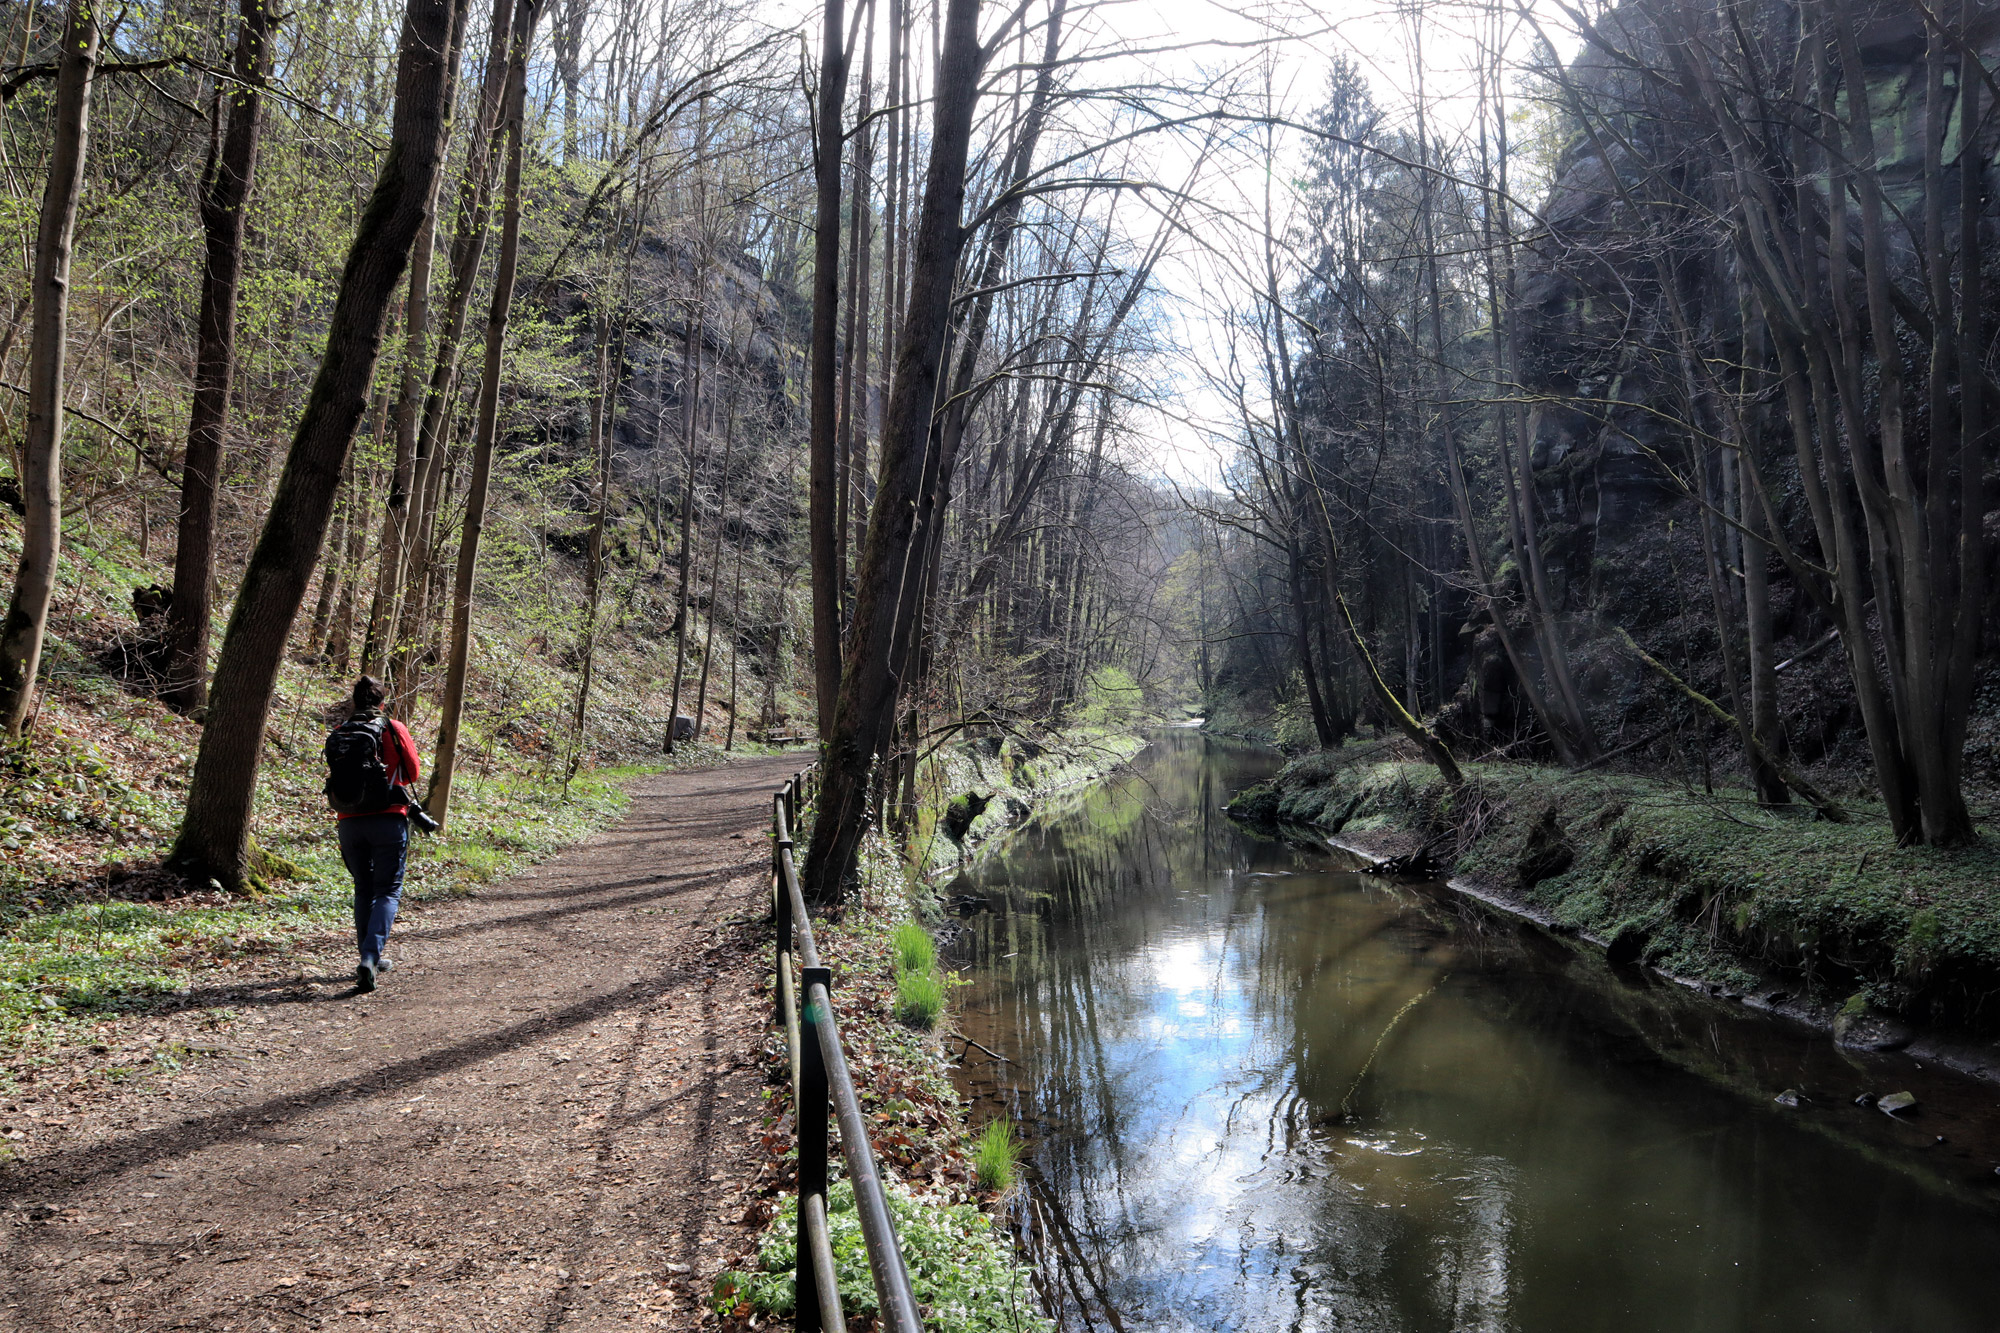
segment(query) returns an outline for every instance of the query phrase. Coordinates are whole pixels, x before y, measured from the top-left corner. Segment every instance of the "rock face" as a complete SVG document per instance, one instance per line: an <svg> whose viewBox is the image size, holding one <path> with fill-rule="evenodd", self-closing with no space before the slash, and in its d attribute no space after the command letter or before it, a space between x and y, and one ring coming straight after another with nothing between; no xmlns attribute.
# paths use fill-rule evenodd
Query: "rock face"
<svg viewBox="0 0 2000 1333"><path fill-rule="evenodd" d="M1544 208L1545 232L1528 246L1517 298L1522 321L1522 377L1541 403L1531 417L1535 467L1547 494L1588 538L1654 522L1679 493L1659 463L1684 456L1690 374L1698 397L1704 370L1687 365L1677 350L1687 345L1714 364L1731 365L1742 350L1741 306L1749 298L1728 243L1727 147L1704 133L1702 120L1649 70L1674 74L1676 60L1662 37L1690 21L1685 0L1630 0L1606 13L1560 82L1592 111L1566 128L1572 137ZM1874 13L1859 32L1882 159L1878 170L1893 205L1915 204L1922 165L1925 38L1920 16L1911 9ZM1757 38L1782 55L1796 40L1796 11L1778 0L1752 6ZM1684 321L1691 336L1676 337L1675 323Z"/></svg>
<svg viewBox="0 0 2000 1333"><path fill-rule="evenodd" d="M1675 91L1689 82L1690 56L1717 11L1685 0L1627 0L1600 17L1593 37L1555 82L1559 96L1590 110L1565 120L1566 141L1539 229L1524 245L1516 291L1520 365L1551 573L1560 612L1584 623L1614 623L1709 659L1716 650L1697 506L1686 488L1700 474L1691 447L1698 440L1722 443L1733 429L1722 400L1756 389L1747 426L1772 505L1804 559L1825 564L1801 490L1785 399L1774 376L1745 377L1744 364L1776 365L1756 321L1757 302L1737 253L1736 178L1714 117ZM1925 35L1918 7L1893 6L1856 14L1882 179L1892 210L1920 226L1925 110ZM1793 746L1811 761L1843 745L1862 764L1859 722L1838 651L1806 659L1783 681L1785 728ZM1788 98L1799 11L1789 0L1754 0L1733 13L1772 85ZM1780 659L1803 654L1830 626L1777 558L1767 560ZM1589 661L1578 667L1593 705L1615 704L1635 687L1629 671ZM1906 226L1891 228L1904 291L1923 292ZM1710 497L1735 486L1733 453L1717 448ZM1991 12L1980 45L2000 54L2000 11ZM1920 368L1908 392L1922 397Z"/></svg>

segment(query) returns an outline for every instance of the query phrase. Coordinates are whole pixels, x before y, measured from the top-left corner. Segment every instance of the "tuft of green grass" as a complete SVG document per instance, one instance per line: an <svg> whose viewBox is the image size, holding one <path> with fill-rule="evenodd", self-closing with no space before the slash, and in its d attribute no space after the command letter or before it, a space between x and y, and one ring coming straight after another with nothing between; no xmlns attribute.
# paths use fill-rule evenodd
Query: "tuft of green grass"
<svg viewBox="0 0 2000 1333"><path fill-rule="evenodd" d="M945 1007L945 986L942 978L933 970L900 972L897 978L897 1018L907 1026L926 1032L936 1029Z"/></svg>
<svg viewBox="0 0 2000 1333"><path fill-rule="evenodd" d="M896 927L892 939L896 960L895 965L898 972L924 972L934 970L936 962L935 942L929 932L917 922L906 920Z"/></svg>
<svg viewBox="0 0 2000 1333"><path fill-rule="evenodd" d="M997 1118L986 1125L974 1143L973 1156L976 1180L981 1189L1002 1194L1012 1187L1021 1147L1010 1121Z"/></svg>

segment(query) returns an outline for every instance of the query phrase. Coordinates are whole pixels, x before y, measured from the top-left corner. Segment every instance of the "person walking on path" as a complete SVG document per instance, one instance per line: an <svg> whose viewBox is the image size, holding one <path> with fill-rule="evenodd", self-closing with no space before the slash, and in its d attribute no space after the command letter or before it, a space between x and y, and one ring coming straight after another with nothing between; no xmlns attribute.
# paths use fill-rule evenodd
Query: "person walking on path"
<svg viewBox="0 0 2000 1333"><path fill-rule="evenodd" d="M328 737L325 750L329 773L326 791L337 817L337 834L343 860L354 884L354 919L359 960L354 974L360 992L374 991L378 975L394 967L383 955L398 909L415 801L404 788L421 778L417 749L405 724L380 712L387 692L383 681L365 674L353 685L350 716Z"/></svg>

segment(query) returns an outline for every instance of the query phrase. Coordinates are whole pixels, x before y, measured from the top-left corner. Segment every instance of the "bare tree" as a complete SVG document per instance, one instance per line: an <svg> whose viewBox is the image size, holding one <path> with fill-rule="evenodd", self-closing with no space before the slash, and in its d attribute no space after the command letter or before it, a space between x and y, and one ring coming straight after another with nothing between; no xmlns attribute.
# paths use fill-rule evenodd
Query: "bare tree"
<svg viewBox="0 0 2000 1333"><path fill-rule="evenodd" d="M208 716L193 773L185 816L169 864L184 874L238 888L255 872L249 859L251 813L272 693L297 612L321 553L338 485L372 382L389 306L404 273L442 160L467 0L410 0L400 38L396 101L388 150L354 239L329 324L324 358L292 440L263 531L252 553L221 648Z"/></svg>
<svg viewBox="0 0 2000 1333"><path fill-rule="evenodd" d="M254 178L262 114L262 89L271 61L269 46L276 20L265 0L241 0L230 80L218 82L215 97L228 108L225 132L212 142L199 201L205 244L194 391L182 469L180 515L167 631L166 684L160 697L170 705L190 714L206 706L211 620L210 594L215 572L214 528L231 388L235 367L236 309L241 276L245 212Z"/></svg>
<svg viewBox="0 0 2000 1333"><path fill-rule="evenodd" d="M25 512L21 556L4 626L0 624L0 717L9 736L17 739L30 718L60 546L62 506L62 454L70 258L90 129L90 105L100 37L94 0L70 0L65 20L57 81L53 149L37 227L32 288L32 324L27 417L20 480Z"/></svg>
<svg viewBox="0 0 2000 1333"><path fill-rule="evenodd" d="M947 0L924 195L912 251L908 305L902 316L893 385L884 417L878 485L857 576L853 628L842 663L840 689L831 732L825 735L820 805L805 869L806 892L817 902L839 901L853 873L865 824L869 777L893 717L897 686L894 656L905 580L922 576L911 560L920 554L915 512L922 495L932 417L950 319L955 274L967 238L962 219L973 117L987 55L978 38L979 0Z"/></svg>
<svg viewBox="0 0 2000 1333"><path fill-rule="evenodd" d="M540 9L540 0L518 0L510 42L507 102L504 124L507 151L500 247L486 328L485 357L479 392L468 489L455 574L445 682L434 767L426 805L441 823L447 820L469 669L471 612L495 446L508 322L513 303L520 248L522 172L526 94L526 63Z"/></svg>

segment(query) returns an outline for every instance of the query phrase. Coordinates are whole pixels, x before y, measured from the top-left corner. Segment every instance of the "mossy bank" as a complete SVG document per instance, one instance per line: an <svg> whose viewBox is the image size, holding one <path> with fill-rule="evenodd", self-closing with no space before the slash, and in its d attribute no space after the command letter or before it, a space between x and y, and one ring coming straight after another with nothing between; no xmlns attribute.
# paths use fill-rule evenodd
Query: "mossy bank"
<svg viewBox="0 0 2000 1333"><path fill-rule="evenodd" d="M926 1326L947 1333L1050 1333L1055 1326L1040 1311L1032 1270L1019 1258L1000 1218L1013 1195L1013 1134L974 1124L949 1075L964 1046L953 1037L949 1000L960 979L940 969L928 931L944 918L935 878L973 857L992 852L1052 800L1097 781L1145 748L1145 739L1106 727L1030 736L1017 734L962 740L939 750L919 774L920 807L901 848L882 830L872 830L864 847L859 888L834 918L814 925L821 956L836 975L836 1009L878 1162L889 1181L890 1202ZM712 1303L728 1328L747 1328L794 1311L796 1201L786 1178L752 1271L725 1273L716 1283ZM833 1187L829 1213L843 1306L851 1318L874 1313L874 1293L849 1189L841 1182ZM770 1100L766 1144L791 1164L796 1150L784 1045L775 1038L766 1048Z"/></svg>
<svg viewBox="0 0 2000 1333"><path fill-rule="evenodd" d="M1720 994L1831 1025L1845 1042L1879 1048L1905 1045L1920 1024L1972 1071L2000 1077L2000 1061L1986 1045L2000 1030L2000 854L1987 844L1958 850L1897 846L1886 820L1863 808L1849 825L1815 821L1807 808L1761 809L1748 791L1701 791L1642 777L1493 764L1467 765L1465 786L1453 792L1428 765L1396 758L1377 747L1354 747L1295 759L1271 782L1238 795L1229 812L1248 821L1307 825L1372 856L1426 856L1462 891L1605 948L1614 962L1643 964Z"/></svg>
<svg viewBox="0 0 2000 1333"><path fill-rule="evenodd" d="M1122 730L1089 727L1036 736L1016 733L964 740L941 749L927 767L923 782L927 799L916 817L911 858L929 873L947 872L993 849L1011 832L1020 828L1053 797L1089 786L1138 754L1147 744L1143 738Z"/></svg>

